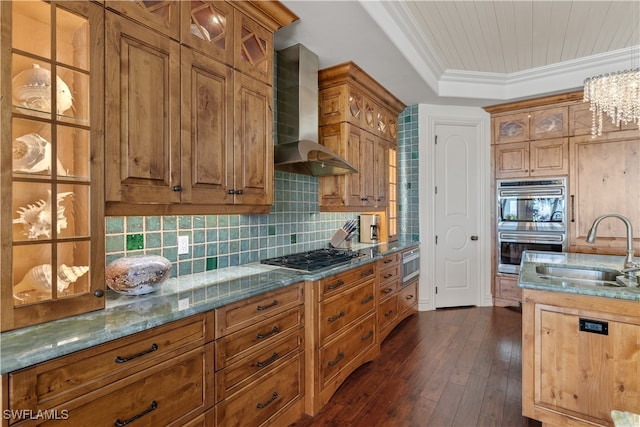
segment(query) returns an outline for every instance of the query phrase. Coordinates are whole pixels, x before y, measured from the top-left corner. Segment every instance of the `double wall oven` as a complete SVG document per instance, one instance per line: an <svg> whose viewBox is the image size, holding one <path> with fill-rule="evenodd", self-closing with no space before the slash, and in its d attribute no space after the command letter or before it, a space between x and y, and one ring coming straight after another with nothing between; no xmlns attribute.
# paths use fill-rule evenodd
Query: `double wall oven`
<svg viewBox="0 0 640 427"><path fill-rule="evenodd" d="M518 274L523 250L534 250L562 252L567 250L567 223L566 219L567 185L565 177L555 178L520 180L499 180L496 185L497 217L496 233L497 237L497 271L501 273Z"/></svg>

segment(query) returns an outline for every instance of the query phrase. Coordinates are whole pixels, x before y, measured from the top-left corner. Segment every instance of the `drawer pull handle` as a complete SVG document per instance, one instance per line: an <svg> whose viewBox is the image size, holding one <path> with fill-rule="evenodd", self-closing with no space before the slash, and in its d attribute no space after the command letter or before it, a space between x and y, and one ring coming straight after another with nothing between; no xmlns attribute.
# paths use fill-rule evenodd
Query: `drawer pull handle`
<svg viewBox="0 0 640 427"><path fill-rule="evenodd" d="M369 339L373 336L373 330L370 330L368 334L364 336L360 337L361 341L365 341Z"/></svg>
<svg viewBox="0 0 640 427"><path fill-rule="evenodd" d="M374 296L372 295L371 294L368 298L361 300L361 305L364 305L368 303L374 299Z"/></svg>
<svg viewBox="0 0 640 427"><path fill-rule="evenodd" d="M263 334L259 333L256 337L258 339L263 339L273 334L280 332L278 326L274 326L271 331L267 332Z"/></svg>
<svg viewBox="0 0 640 427"><path fill-rule="evenodd" d="M393 314L393 310L391 310L387 311L384 315L386 317L387 317Z"/></svg>
<svg viewBox="0 0 640 427"><path fill-rule="evenodd" d="M344 353L340 352L338 356L338 358L333 361L329 361L328 364L328 366L332 367L336 365L343 359L344 359L345 355Z"/></svg>
<svg viewBox="0 0 640 427"><path fill-rule="evenodd" d="M149 349L133 355L129 357L122 357L118 356L115 358L115 362L118 363L124 363L136 358L143 356L147 354L155 351L158 350L158 345L154 342Z"/></svg>
<svg viewBox="0 0 640 427"><path fill-rule="evenodd" d="M255 406L259 409L262 409L275 400L279 397L277 392L273 392L271 399L264 403L259 403Z"/></svg>
<svg viewBox="0 0 640 427"><path fill-rule="evenodd" d="M341 318L345 316L345 312L343 311L339 311L341 312L337 315L332 317L327 318L328 322L332 323Z"/></svg>
<svg viewBox="0 0 640 427"><path fill-rule="evenodd" d="M374 271L375 270L371 269L363 272L361 272L361 278L367 277L368 276L374 274Z"/></svg>
<svg viewBox="0 0 640 427"><path fill-rule="evenodd" d="M408 295L406 298L406 300L410 300L414 298L414 296L412 295Z"/></svg>
<svg viewBox="0 0 640 427"><path fill-rule="evenodd" d="M387 259L382 263L387 264L393 262L393 259Z"/></svg>
<svg viewBox="0 0 640 427"><path fill-rule="evenodd" d="M123 421L120 421L120 419L115 419L117 420L113 423L115 427L121 427L131 423L136 420L153 411L159 406L155 400L151 402L151 406L147 409L136 415L130 418Z"/></svg>
<svg viewBox="0 0 640 427"><path fill-rule="evenodd" d="M330 285L326 288L330 290L337 289L339 287L344 285L346 283L342 280L340 280L333 285Z"/></svg>
<svg viewBox="0 0 640 427"><path fill-rule="evenodd" d="M384 279L387 279L393 277L393 274L391 273L386 273L388 274L384 275Z"/></svg>
<svg viewBox="0 0 640 427"><path fill-rule="evenodd" d="M387 288L384 290L383 291L384 294L388 294L392 292L394 290L391 288Z"/></svg>
<svg viewBox="0 0 640 427"><path fill-rule="evenodd" d="M272 356L268 359L262 362L256 362L256 367L263 367L267 366L272 363L278 358L278 355L275 351Z"/></svg>
<svg viewBox="0 0 640 427"><path fill-rule="evenodd" d="M262 311L273 307L278 305L278 301L276 300L274 300L271 304L264 306L257 306L257 311Z"/></svg>

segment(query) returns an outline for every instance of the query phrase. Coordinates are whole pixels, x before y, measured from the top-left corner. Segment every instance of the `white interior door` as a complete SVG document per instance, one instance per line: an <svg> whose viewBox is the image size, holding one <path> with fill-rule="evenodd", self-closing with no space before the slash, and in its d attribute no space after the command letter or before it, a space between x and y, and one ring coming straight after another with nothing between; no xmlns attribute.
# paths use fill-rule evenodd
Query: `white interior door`
<svg viewBox="0 0 640 427"><path fill-rule="evenodd" d="M475 126L436 124L435 131L437 142L435 148L435 232L436 236L435 255L435 273L436 285L435 308L473 305L477 305L480 285L478 232L479 226L478 196L481 184L477 164L478 149L477 132Z"/></svg>

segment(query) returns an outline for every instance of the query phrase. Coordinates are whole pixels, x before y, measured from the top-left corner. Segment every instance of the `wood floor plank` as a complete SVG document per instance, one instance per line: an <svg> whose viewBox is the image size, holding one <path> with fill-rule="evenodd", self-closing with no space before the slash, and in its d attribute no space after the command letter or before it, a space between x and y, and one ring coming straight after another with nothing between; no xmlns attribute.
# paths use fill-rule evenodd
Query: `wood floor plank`
<svg viewBox="0 0 640 427"><path fill-rule="evenodd" d="M382 343L380 357L354 371L315 417L306 416L291 426L298 427L323 426L340 427L373 427L506 426L541 427L539 422L521 416L521 314L517 311L499 307L471 307L421 312L405 320Z"/></svg>

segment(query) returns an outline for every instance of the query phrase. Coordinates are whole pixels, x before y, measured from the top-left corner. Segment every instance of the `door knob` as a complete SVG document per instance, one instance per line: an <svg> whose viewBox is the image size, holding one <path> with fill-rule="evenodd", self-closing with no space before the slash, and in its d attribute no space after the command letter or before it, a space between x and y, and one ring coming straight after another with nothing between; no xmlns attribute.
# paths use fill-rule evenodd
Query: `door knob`
<svg viewBox="0 0 640 427"><path fill-rule="evenodd" d="M470 239L473 241L477 241L478 240L478 236L476 235L472 235Z"/></svg>

